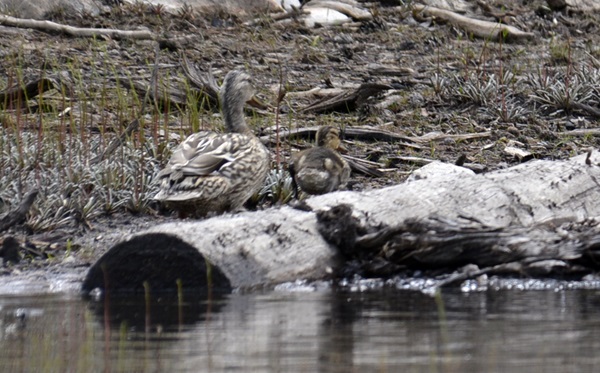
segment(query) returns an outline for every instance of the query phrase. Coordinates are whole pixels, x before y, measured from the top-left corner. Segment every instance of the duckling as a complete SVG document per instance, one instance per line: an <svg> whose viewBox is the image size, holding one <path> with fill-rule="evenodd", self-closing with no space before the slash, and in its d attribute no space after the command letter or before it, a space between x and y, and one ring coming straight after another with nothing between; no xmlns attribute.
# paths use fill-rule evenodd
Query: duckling
<svg viewBox="0 0 600 373"><path fill-rule="evenodd" d="M296 198L298 197L298 187L307 194L325 194L336 190L345 185L349 178L351 171L349 164L340 155L337 151L341 149L341 143L338 129L330 126L323 126L318 129L316 136L316 146L302 151L293 155L289 167L289 171L292 177L293 185Z"/></svg>
<svg viewBox="0 0 600 373"><path fill-rule="evenodd" d="M241 209L244 203L263 186L270 166L270 155L268 150L252 132L246 123L243 110L244 104L254 96L254 90L248 73L233 70L227 74L220 91L220 96L224 126L228 133L219 133L204 131L192 134L175 149L167 165L157 175L161 189L154 199L163 203L166 207L178 210L181 215L191 215L195 217L202 217L208 214L218 214L228 211Z"/></svg>

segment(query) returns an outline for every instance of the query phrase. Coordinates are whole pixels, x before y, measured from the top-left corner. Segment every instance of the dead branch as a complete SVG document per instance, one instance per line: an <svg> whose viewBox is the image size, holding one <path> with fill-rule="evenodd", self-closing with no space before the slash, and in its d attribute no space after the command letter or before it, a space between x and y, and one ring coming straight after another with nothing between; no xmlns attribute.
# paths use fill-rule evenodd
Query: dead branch
<svg viewBox="0 0 600 373"><path fill-rule="evenodd" d="M365 127L345 127L343 133L344 138L349 139L353 139L365 141L375 141L394 142L398 145L418 149L422 149L422 146L411 143L415 138L394 133L389 131L381 130ZM293 129L281 132L280 137L287 140L300 138L303 139L314 139L316 133L319 127L314 125L313 127L309 127ZM272 129L270 128L265 131L269 133L261 137L261 141L264 143L268 143L272 135Z"/></svg>
<svg viewBox="0 0 600 373"><path fill-rule="evenodd" d="M484 132L465 134L447 134L439 132L431 132L419 137L411 137L412 141L419 143L427 143L433 141L443 141L448 139L459 140L459 141L466 140L471 140L476 139L487 138L491 136L491 132L488 131Z"/></svg>
<svg viewBox="0 0 600 373"><path fill-rule="evenodd" d="M180 57L182 67L186 76L189 80L198 90L206 95L210 101L210 105L217 108L219 104L219 93L220 89L217 84L212 74L209 69L208 74L201 74L194 65L189 62L186 56L182 53Z"/></svg>
<svg viewBox="0 0 600 373"><path fill-rule="evenodd" d="M596 136L600 136L600 128L589 128L585 129L578 129L567 131L560 132L556 132L556 135L561 136L589 136L587 135Z"/></svg>
<svg viewBox="0 0 600 373"><path fill-rule="evenodd" d="M387 158L391 166L395 166L401 163L405 164L409 164L423 166L437 161L436 160L422 157L406 156L390 156ZM457 165L465 168L471 170L476 173L482 173L488 168L484 165L476 163L469 163L462 161L464 162L457 162L456 166Z"/></svg>
<svg viewBox="0 0 600 373"><path fill-rule="evenodd" d="M319 101L299 110L300 112L305 113L310 112L315 113L332 112L336 111L341 112L349 112L354 110L364 104L369 97L376 95L385 90L392 89L390 85L375 83L364 83L355 89L346 91L336 96Z"/></svg>
<svg viewBox="0 0 600 373"><path fill-rule="evenodd" d="M422 144L426 144L435 141L442 141L451 139L460 141L487 138L491 136L491 132L486 132L463 134L446 134L439 132L431 132L418 137L402 135L389 131L365 127L345 127L342 135L347 139L354 139L364 141L374 141L393 142L402 146L417 149L423 149ZM280 134L281 138L289 140L294 138L313 139L319 127L309 127L286 130ZM260 138L263 143L268 143L272 134L268 133ZM268 128L265 132L270 132Z"/></svg>
<svg viewBox="0 0 600 373"><path fill-rule="evenodd" d="M0 15L0 25L22 28L28 28L49 33L52 32L65 34L76 37L98 37L103 36L115 39L154 39L155 35L150 30L127 30L109 29L87 28L81 28L60 24L50 21L42 21L30 19L22 19L13 17L6 15Z"/></svg>
<svg viewBox="0 0 600 373"><path fill-rule="evenodd" d="M509 145L504 148L503 151L507 154L522 162L529 160L533 158L533 154L530 152L523 149L517 147L513 145L513 146Z"/></svg>
<svg viewBox="0 0 600 373"><path fill-rule="evenodd" d="M516 40L529 39L534 37L533 33L522 31L515 27L503 24L469 18L458 14L451 11L430 6L415 4L412 11L418 13L438 18L451 23L463 29L477 37L487 39L496 40Z"/></svg>
<svg viewBox="0 0 600 373"><path fill-rule="evenodd" d="M293 7L293 10L288 12L282 13L276 13L272 15L271 16L272 20L279 21L291 18L296 19L301 16L310 14L309 12L305 10L301 10L297 8Z"/></svg>
<svg viewBox="0 0 600 373"><path fill-rule="evenodd" d="M351 168L353 172L358 173L373 177L381 177L385 174L378 169L383 167L383 165L363 159L355 157L350 156L346 154L342 154L342 157L347 161Z"/></svg>
<svg viewBox="0 0 600 373"><path fill-rule="evenodd" d="M596 118L600 118L600 110L597 109L589 105L581 103L574 102L572 105L573 108L577 110L581 111L592 116Z"/></svg>
<svg viewBox="0 0 600 373"><path fill-rule="evenodd" d="M435 160L427 158L422 157L406 156L389 156L388 159L389 160L391 165L396 165L402 163L417 165L421 166L426 165L435 161Z"/></svg>
<svg viewBox="0 0 600 373"><path fill-rule="evenodd" d="M25 220L28 212L40 191L34 190L26 195L16 209L9 212L4 216L0 220L0 231L4 231L13 226Z"/></svg>
<svg viewBox="0 0 600 373"><path fill-rule="evenodd" d="M341 94L345 92L345 90L341 88L321 88L318 87L305 91L288 92L287 96L289 97L302 99L303 98L330 98Z"/></svg>

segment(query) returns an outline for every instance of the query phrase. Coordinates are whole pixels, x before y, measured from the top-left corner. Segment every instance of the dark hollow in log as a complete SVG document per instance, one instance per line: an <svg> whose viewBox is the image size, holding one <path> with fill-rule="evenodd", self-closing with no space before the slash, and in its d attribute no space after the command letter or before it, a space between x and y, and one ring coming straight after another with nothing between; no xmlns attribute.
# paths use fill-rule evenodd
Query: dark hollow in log
<svg viewBox="0 0 600 373"><path fill-rule="evenodd" d="M219 269L208 262L198 250L175 236L158 233L153 233L136 237L120 243L104 254L90 269L82 285L83 292L88 293L97 288L111 292L119 291L144 292L144 282L148 286L151 292L172 291L178 288L177 284L180 280L182 290L211 290L215 292L230 292L232 288L228 279Z"/></svg>

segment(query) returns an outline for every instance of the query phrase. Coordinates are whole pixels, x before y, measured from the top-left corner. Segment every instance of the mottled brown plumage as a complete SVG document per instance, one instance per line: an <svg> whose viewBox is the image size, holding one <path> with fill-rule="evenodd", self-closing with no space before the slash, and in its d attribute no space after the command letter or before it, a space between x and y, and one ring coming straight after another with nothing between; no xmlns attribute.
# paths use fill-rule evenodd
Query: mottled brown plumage
<svg viewBox="0 0 600 373"><path fill-rule="evenodd" d="M200 217L208 214L240 209L247 200L263 186L269 168L270 158L269 151L252 132L245 122L243 108L245 102L252 98L254 91L248 75L241 71L231 71L226 76L220 94L224 124L228 133L218 133L207 131L192 134L175 149L167 165L157 176L160 182L160 192L153 198L162 202L168 207L193 216Z"/></svg>
<svg viewBox="0 0 600 373"><path fill-rule="evenodd" d="M341 148L341 143L338 129L330 126L323 126L317 131L316 140L316 146L302 151L293 155L289 166L289 170L292 177L296 198L298 186L303 192L310 194L322 194L331 192L345 186L349 178L351 170L349 165L340 155L337 150Z"/></svg>

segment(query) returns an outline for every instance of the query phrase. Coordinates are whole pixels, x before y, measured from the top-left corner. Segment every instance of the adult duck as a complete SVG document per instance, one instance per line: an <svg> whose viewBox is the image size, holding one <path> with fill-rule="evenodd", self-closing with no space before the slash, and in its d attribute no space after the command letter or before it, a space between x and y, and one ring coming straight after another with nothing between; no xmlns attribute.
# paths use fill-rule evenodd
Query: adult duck
<svg viewBox="0 0 600 373"><path fill-rule="evenodd" d="M302 151L293 155L289 167L289 171L291 175L296 198L298 195L298 187L306 193L315 195L328 193L336 190L345 185L349 178L351 171L349 164L341 156L338 152L341 147L340 133L338 128L330 126L321 126L316 133L316 146Z"/></svg>
<svg viewBox="0 0 600 373"><path fill-rule="evenodd" d="M263 186L270 166L270 155L268 150L253 133L246 123L244 116L244 104L253 97L254 91L250 76L243 71L235 70L227 73L220 91L221 107L226 133L218 133L207 131L192 134L175 149L166 167L158 173L157 178L160 183L160 192L153 198L163 203L169 208L177 210L183 215L198 217L241 209L244 203Z"/></svg>

